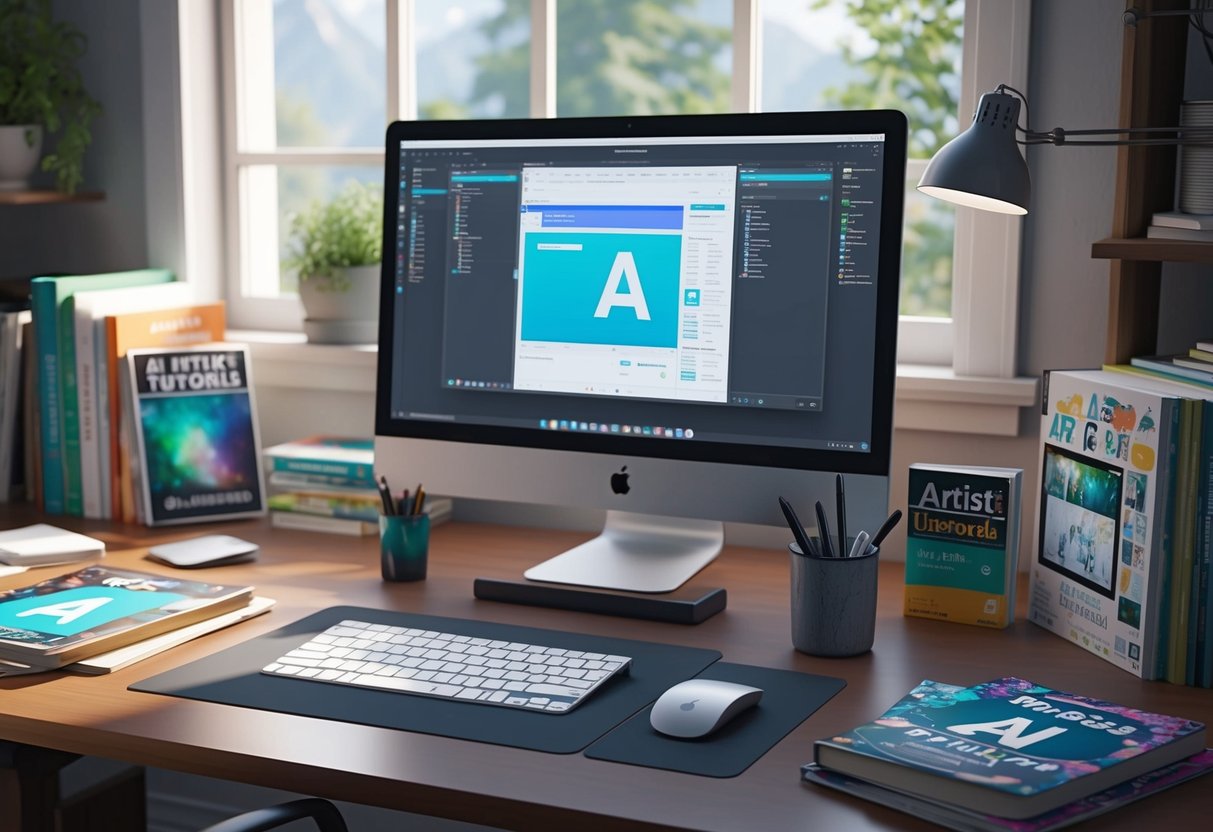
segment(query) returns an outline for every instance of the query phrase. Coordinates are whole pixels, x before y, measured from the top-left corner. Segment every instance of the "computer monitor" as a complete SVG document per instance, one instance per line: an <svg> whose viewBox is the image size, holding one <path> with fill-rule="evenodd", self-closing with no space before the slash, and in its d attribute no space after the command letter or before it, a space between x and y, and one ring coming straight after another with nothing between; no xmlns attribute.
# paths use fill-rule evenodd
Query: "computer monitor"
<svg viewBox="0 0 1213 832"><path fill-rule="evenodd" d="M673 590L715 557L723 543L723 521L782 525L777 496L787 496L811 531L818 499L833 519L835 471L845 474L849 533L877 529L887 510L907 127L902 113L888 111L580 119L399 122L387 130L384 238L376 413L375 465L395 483L423 482L429 494L608 509L602 536L525 572L529 579L649 592Z"/></svg>

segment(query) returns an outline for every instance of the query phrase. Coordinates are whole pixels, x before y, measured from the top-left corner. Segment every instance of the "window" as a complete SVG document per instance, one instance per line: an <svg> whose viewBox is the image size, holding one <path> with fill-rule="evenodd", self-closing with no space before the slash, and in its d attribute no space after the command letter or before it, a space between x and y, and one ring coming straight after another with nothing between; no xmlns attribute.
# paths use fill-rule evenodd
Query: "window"
<svg viewBox="0 0 1213 832"><path fill-rule="evenodd" d="M978 91L1003 82L1023 84L1026 74L1027 0L450 0L441 4L408 0L222 0L229 295L235 326L268 329L297 328L296 277L280 268L292 213L335 192L345 180L381 181L383 125L401 118L467 118L896 107L911 116L911 161L908 167L900 358L904 361L953 364L960 372L1012 376L1018 269L1018 220L957 217L947 205L921 196L913 188L930 154L957 131L960 113L970 114ZM1006 252L1007 266L976 268L975 252Z"/></svg>

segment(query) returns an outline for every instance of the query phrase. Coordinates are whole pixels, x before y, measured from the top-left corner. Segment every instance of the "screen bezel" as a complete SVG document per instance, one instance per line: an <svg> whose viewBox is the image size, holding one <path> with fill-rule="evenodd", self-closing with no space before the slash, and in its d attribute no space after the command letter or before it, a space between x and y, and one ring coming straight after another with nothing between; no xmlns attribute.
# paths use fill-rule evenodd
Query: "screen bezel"
<svg viewBox="0 0 1213 832"><path fill-rule="evenodd" d="M890 465L899 296L907 127L905 116L899 110L625 117L394 122L386 132L384 195L384 222L375 423L375 435L628 456L887 476ZM395 418L391 416L391 380L396 359L390 347L393 343L395 222L399 203L398 173L401 141L603 138L875 134L885 136L879 243L872 390L872 427L869 452L837 451L756 444L696 441L671 441L649 438Z"/></svg>

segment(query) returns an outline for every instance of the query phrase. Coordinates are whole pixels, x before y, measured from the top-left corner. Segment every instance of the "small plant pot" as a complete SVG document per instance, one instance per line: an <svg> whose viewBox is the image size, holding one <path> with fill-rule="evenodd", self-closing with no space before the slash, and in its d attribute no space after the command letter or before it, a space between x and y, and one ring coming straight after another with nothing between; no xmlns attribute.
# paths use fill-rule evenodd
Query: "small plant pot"
<svg viewBox="0 0 1213 832"><path fill-rule="evenodd" d="M335 344L373 343L377 341L380 265L373 265L343 268L335 278L313 276L300 279L299 294L305 310L304 331L311 343Z"/></svg>
<svg viewBox="0 0 1213 832"><path fill-rule="evenodd" d="M43 130L40 125L0 126L0 190L23 190L29 188L29 178L36 169L41 158Z"/></svg>

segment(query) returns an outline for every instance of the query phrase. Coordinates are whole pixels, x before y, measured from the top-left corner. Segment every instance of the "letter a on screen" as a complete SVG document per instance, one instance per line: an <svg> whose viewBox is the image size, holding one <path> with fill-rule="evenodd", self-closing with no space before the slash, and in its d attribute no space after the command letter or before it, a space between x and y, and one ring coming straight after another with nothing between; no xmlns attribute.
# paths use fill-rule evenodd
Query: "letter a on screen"
<svg viewBox="0 0 1213 832"><path fill-rule="evenodd" d="M637 319L647 321L651 320L647 304L640 281L633 254L627 251L620 251L616 255L594 316L598 318L607 318L614 307L627 307L633 309ZM618 291L620 283L626 278L628 293L624 294Z"/></svg>
<svg viewBox="0 0 1213 832"><path fill-rule="evenodd" d="M40 615L58 617L56 624L60 626L66 625L112 601L111 597L95 597L62 602L27 610L17 613L17 617L26 617Z"/></svg>

